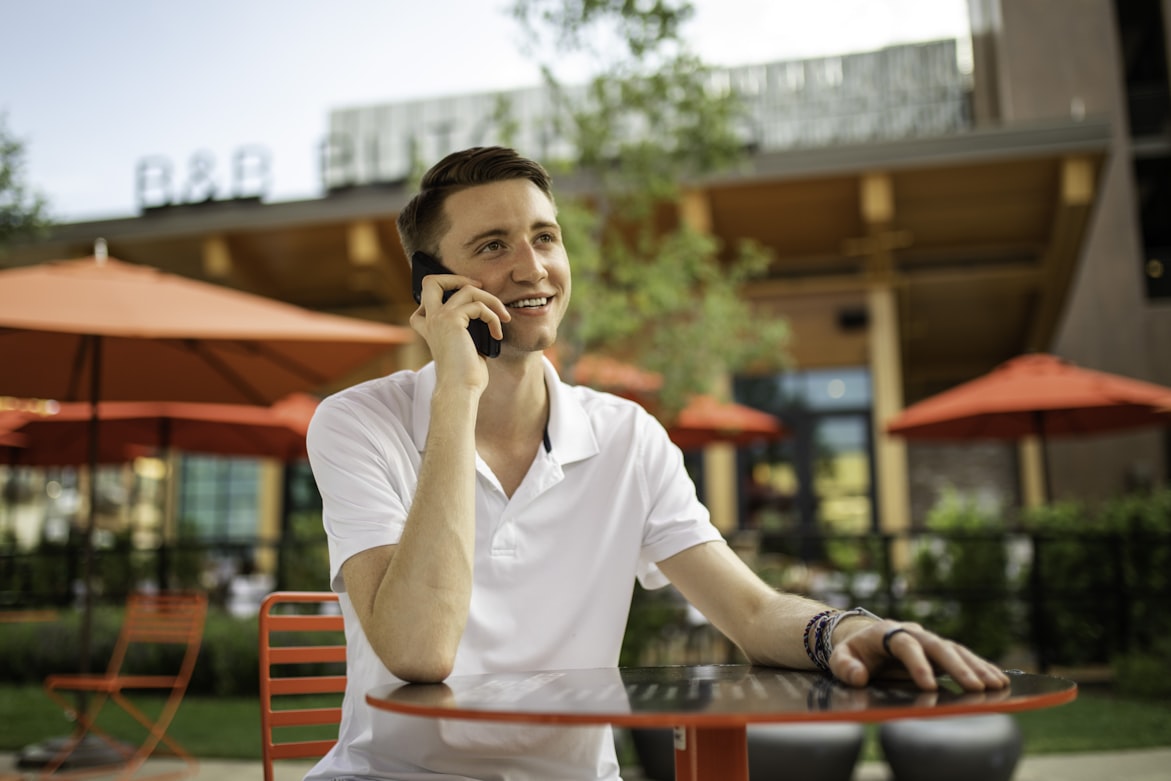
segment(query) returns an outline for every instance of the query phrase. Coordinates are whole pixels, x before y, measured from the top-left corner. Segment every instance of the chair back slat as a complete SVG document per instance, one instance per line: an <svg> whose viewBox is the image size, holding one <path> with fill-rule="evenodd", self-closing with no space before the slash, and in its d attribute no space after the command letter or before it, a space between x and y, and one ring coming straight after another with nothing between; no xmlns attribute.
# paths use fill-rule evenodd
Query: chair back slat
<svg viewBox="0 0 1171 781"><path fill-rule="evenodd" d="M270 758L266 761L266 781L271 781L272 777L271 772L267 768L271 766L272 759L300 759L321 757L331 749L337 741L332 739L304 741L291 741L275 745L270 750Z"/></svg>
<svg viewBox="0 0 1171 781"><path fill-rule="evenodd" d="M125 675L134 672L125 669L129 649L136 645L156 645L160 644L185 646L185 651L176 676L178 683L185 688L195 664L201 644L207 613L207 596L200 592L166 592L162 593L133 593L128 597L123 621L107 671L107 675Z"/></svg>
<svg viewBox="0 0 1171 781"><path fill-rule="evenodd" d="M270 682L271 694L276 695L311 694L345 692L346 676L305 676L293 678L272 678Z"/></svg>
<svg viewBox="0 0 1171 781"><path fill-rule="evenodd" d="M312 615L308 614L288 615L278 615L269 616L269 632L305 632L328 631L344 631L343 618L339 615Z"/></svg>
<svg viewBox="0 0 1171 781"><path fill-rule="evenodd" d="M315 725L326 723L340 723L341 715L341 708L303 709L273 712L272 723L274 727Z"/></svg>
<svg viewBox="0 0 1171 781"><path fill-rule="evenodd" d="M274 664L284 664L322 662L345 662L345 646L307 646L305 647L282 647L269 649L269 663Z"/></svg>
<svg viewBox="0 0 1171 781"><path fill-rule="evenodd" d="M336 742L336 729L332 730L333 737L306 739L305 728L320 730L339 724L341 719L340 696L346 686L344 623L342 616L336 613L296 612L308 606L316 611L336 606L338 596L329 592L272 592L261 603L259 623L262 748L265 781L273 781L273 760L322 757ZM334 695L339 707L325 706L318 700L327 695ZM341 668L342 674L331 674L334 668ZM336 642L328 642L332 635Z"/></svg>

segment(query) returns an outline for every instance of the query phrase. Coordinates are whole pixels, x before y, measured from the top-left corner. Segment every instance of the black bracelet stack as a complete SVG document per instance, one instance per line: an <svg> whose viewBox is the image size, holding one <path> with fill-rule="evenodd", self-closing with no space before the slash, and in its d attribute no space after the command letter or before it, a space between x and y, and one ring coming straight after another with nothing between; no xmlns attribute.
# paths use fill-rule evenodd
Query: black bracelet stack
<svg viewBox="0 0 1171 781"><path fill-rule="evenodd" d="M815 614L807 623L803 635L803 644L808 657L818 669L824 672L830 672L829 659L833 650L832 634L840 621L850 616L866 616L878 621L883 620L861 606L845 611L830 609Z"/></svg>
<svg viewBox="0 0 1171 781"><path fill-rule="evenodd" d="M831 609L816 613L805 626L803 637L803 644L807 655L817 668L825 672L829 672L828 654L824 653L822 642L826 627L833 618L839 611Z"/></svg>

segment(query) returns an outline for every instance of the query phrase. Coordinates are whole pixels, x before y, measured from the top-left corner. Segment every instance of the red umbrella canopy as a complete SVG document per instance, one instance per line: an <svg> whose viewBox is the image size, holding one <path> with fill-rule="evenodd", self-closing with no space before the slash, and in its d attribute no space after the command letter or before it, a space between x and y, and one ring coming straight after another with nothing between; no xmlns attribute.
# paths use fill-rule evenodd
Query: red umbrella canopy
<svg viewBox="0 0 1171 781"><path fill-rule="evenodd" d="M775 416L747 406L730 402L722 402L707 394L693 397L668 428L669 437L683 450L694 449L719 442L741 445L753 442L779 439L786 435L780 422Z"/></svg>
<svg viewBox="0 0 1171 781"><path fill-rule="evenodd" d="M1028 435L1063 436L1171 424L1171 418L1159 409L1171 405L1171 389L1115 374L1082 368L1054 355L1029 353L1006 362L987 374L909 407L890 421L886 431L911 438L934 439L1018 439Z"/></svg>
<svg viewBox="0 0 1171 781"><path fill-rule="evenodd" d="M95 361L101 367L95 397L101 400L156 400L269 405L292 392L314 389L354 371L395 346L413 341L413 332L406 328L314 312L281 302L111 259L93 257L0 271L0 394L74 401L93 398L90 381Z"/></svg>
<svg viewBox="0 0 1171 781"><path fill-rule="evenodd" d="M662 387L662 376L607 356L592 354L585 354L579 359L573 368L573 378L575 382L611 392L630 398L634 398L654 393Z"/></svg>
<svg viewBox="0 0 1171 781"><path fill-rule="evenodd" d="M16 431L27 419L24 413L0 410L0 447L11 448L24 448L27 444L27 439Z"/></svg>
<svg viewBox="0 0 1171 781"><path fill-rule="evenodd" d="M691 398L667 428L670 437L681 449L689 450L720 442L741 445L753 442L779 439L787 435L777 418L765 412L733 402L723 402L710 395L702 394ZM654 395L662 387L662 376L607 356L586 353L574 366L573 380L638 401L653 412L657 410Z"/></svg>
<svg viewBox="0 0 1171 781"><path fill-rule="evenodd" d="M306 455L305 437L317 400L304 394L295 394L270 407L246 405L208 404L177 402L101 402L98 406L101 427L97 459L101 463L119 463L127 461L149 449L169 449L229 456L277 458L288 462ZM21 421L12 431L23 439L24 447L14 451L11 461L19 465L57 465L86 463L90 455L88 450L89 402L62 403L55 414L6 413L21 416Z"/></svg>

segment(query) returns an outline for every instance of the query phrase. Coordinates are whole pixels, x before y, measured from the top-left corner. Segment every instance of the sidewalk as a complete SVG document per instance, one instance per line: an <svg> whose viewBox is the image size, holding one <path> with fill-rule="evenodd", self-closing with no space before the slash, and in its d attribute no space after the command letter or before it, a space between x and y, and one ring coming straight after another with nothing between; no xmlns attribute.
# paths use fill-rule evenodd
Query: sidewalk
<svg viewBox="0 0 1171 781"><path fill-rule="evenodd" d="M1171 746L1164 748L1127 751L1060 754L1026 755L1018 765L1012 781L1171 781ZM891 777L887 766L880 762L861 763L852 781L888 781Z"/></svg>
<svg viewBox="0 0 1171 781"><path fill-rule="evenodd" d="M1164 748L1127 751L1037 755L1024 757L1018 767L1012 781L1169 781L1171 777L1171 746ZM197 781L260 781L263 777L262 766L258 761L202 760ZM276 764L275 781L300 781L313 763L298 761L283 761ZM853 781L891 781L888 767L882 762L864 762L855 772ZM0 777L14 770L12 754L0 754ZM642 781L636 771L623 776L626 781ZM163 765L163 760L148 765L152 770Z"/></svg>

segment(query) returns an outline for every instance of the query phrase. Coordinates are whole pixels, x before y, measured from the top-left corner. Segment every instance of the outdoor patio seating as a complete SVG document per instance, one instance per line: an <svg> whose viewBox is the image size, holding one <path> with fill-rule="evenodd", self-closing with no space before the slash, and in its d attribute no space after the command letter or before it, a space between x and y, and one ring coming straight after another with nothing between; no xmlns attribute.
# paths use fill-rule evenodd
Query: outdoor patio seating
<svg viewBox="0 0 1171 781"><path fill-rule="evenodd" d="M118 779L143 778L182 778L196 775L198 763L167 731L187 689L201 644L207 611L207 597L202 593L136 593L129 597L122 626L106 672L97 674L60 674L48 676L44 682L45 692L76 720L77 728L69 738L58 743L54 756L46 757L39 770L40 777L64 777L93 774L93 767L75 767L73 753L81 746L100 739L119 766L113 771ZM145 729L145 736L136 747L117 739L97 723L106 703L114 703ZM161 775L142 776L138 772L144 762L154 754L160 743L184 763L181 767ZM159 659L159 646L178 647L181 658L175 671L163 675L152 670L139 673L144 659ZM166 694L161 708L147 707L130 699L146 692Z"/></svg>
<svg viewBox="0 0 1171 781"><path fill-rule="evenodd" d="M334 611L323 613L322 608L336 608L338 596L330 592L272 592L261 603L259 625L261 726L264 780L274 780L274 760L321 757L336 743L341 714L340 700L346 684L344 627L342 614Z"/></svg>

